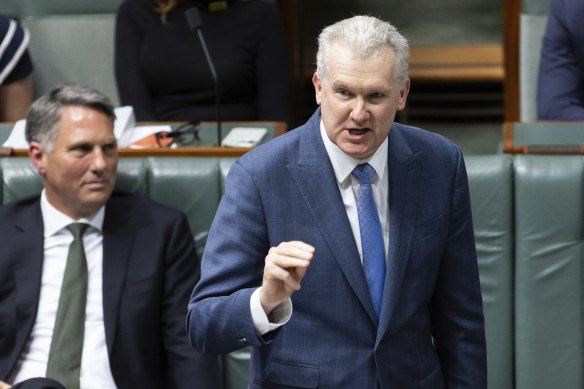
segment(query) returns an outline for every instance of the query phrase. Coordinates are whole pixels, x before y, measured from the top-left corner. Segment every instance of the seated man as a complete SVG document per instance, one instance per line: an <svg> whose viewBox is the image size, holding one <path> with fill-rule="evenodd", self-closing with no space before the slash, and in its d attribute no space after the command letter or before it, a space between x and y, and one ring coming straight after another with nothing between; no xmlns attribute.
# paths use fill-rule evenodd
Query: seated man
<svg viewBox="0 0 584 389"><path fill-rule="evenodd" d="M32 63L27 50L29 41L29 36L28 31L14 20L0 14L0 122L13 122L23 118L32 100L33 89L32 76Z"/></svg>
<svg viewBox="0 0 584 389"><path fill-rule="evenodd" d="M4 243L0 244L0 380L14 385L38 377L46 377L61 383L68 389L75 388L218 388L220 380L217 358L201 356L189 346L184 327L186 305L192 285L199 278L199 263L186 217L181 213L135 195L112 193L116 179L118 158L113 126L115 116L110 102L101 92L73 84L64 84L33 103L27 115L26 134L31 162L42 177L44 185L41 195L0 206L0 234Z"/></svg>
<svg viewBox="0 0 584 389"><path fill-rule="evenodd" d="M537 114L539 120L584 120L584 27L581 21L584 16L584 0L552 0L546 30L544 34L539 73L537 100Z"/></svg>

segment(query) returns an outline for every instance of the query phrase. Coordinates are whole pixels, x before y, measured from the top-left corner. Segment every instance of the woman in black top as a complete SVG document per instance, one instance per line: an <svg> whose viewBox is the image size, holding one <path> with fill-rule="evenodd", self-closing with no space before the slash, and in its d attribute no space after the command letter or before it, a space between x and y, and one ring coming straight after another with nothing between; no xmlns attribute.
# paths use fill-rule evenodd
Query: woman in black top
<svg viewBox="0 0 584 389"><path fill-rule="evenodd" d="M137 121L191 121L212 120L216 119L214 82L200 42L195 33L189 29L184 12L194 6L199 7L203 24L202 30L219 79L221 94L221 120L277 120L291 122L290 80L291 75L281 16L275 5L262 1L131 0L124 0L117 13L115 63L116 79L122 105L133 105Z"/></svg>

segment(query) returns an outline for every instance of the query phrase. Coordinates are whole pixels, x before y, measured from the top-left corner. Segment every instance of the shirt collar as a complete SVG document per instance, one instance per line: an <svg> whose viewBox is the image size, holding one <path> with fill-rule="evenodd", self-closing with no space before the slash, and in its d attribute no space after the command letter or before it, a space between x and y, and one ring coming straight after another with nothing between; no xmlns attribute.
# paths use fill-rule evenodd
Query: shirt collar
<svg viewBox="0 0 584 389"><path fill-rule="evenodd" d="M383 176L387 168L388 154L388 140L387 136L382 144L370 158L364 160L360 160L353 158L346 154L335 144L328 137L323 121L321 119L320 124L320 132L328 155L333 167L337 181L341 185L349 185L351 173L358 164L369 163L374 169L379 180Z"/></svg>
<svg viewBox="0 0 584 389"><path fill-rule="evenodd" d="M45 189L42 190L40 202L44 226L44 236L47 237L54 235L72 223L77 222L81 222L89 224L92 227L101 232L102 230L105 212L105 206L102 206L96 214L90 217L77 220L71 218L58 210L52 205L49 202L47 198Z"/></svg>

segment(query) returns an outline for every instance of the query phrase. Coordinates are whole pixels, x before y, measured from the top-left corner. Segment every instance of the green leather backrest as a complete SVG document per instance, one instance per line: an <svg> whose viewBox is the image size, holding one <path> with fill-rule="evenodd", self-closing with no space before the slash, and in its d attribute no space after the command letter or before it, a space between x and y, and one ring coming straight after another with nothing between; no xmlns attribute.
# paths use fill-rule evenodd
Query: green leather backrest
<svg viewBox="0 0 584 389"><path fill-rule="evenodd" d="M488 388L493 389L513 389L513 371L513 236L513 159L508 155L493 155L491 156L470 156L465 158L469 182L478 261L485 319L487 346L488 372Z"/></svg>
<svg viewBox="0 0 584 389"><path fill-rule="evenodd" d="M91 14L100 14L115 13L117 9L123 0L2 0L0 3L0 13L10 16L18 17L48 15L68 15Z"/></svg>
<svg viewBox="0 0 584 389"><path fill-rule="evenodd" d="M30 32L30 40L29 49L34 65L33 80L35 96L41 96L47 93L60 83L67 82L75 82L97 88L110 98L115 106L120 105L114 75L114 45L115 13L99 15L54 15L32 16L23 18L22 22Z"/></svg>
<svg viewBox="0 0 584 389"><path fill-rule="evenodd" d="M182 210L186 214L201 254L206 237L223 191L223 182L230 165L234 162L235 158L181 157L176 158L164 157L143 158L120 158L118 166L118 177L116 183L116 190L142 194L158 202ZM42 179L34 169L28 158L0 158L1 184L0 198L3 204L40 193L42 189Z"/></svg>
<svg viewBox="0 0 584 389"><path fill-rule="evenodd" d="M220 169L220 158L175 157L177 158L149 158L149 196L152 200L182 210L186 214L197 243L197 247L202 250L206 241L207 234L218 206L222 190L222 177Z"/></svg>
<svg viewBox="0 0 584 389"><path fill-rule="evenodd" d="M28 158L5 158L0 160L1 180L1 195L0 193L1 204L3 204L40 193L43 185L41 178L33 167ZM116 183L116 190L142 194L147 196L146 174L148 168L144 159L120 159L118 167L118 177Z"/></svg>
<svg viewBox="0 0 584 389"><path fill-rule="evenodd" d="M466 160L470 188L486 324L489 372L489 387L493 389L513 388L513 263L512 259L513 237L513 179L512 158L505 155L469 156ZM224 179L235 158L180 157L154 157L145 159L120 158L116 189L141 193L158 202L180 209L186 213L200 253L223 191ZM1 198L3 203L40 192L43 183L26 158L0 158L0 175L2 179ZM223 357L225 380L228 389L246 388L249 362L249 349L244 349Z"/></svg>
<svg viewBox="0 0 584 389"><path fill-rule="evenodd" d="M583 203L584 199L583 182L583 158L579 156L518 156L515 160L515 213L516 223L515 240L516 244L515 261L515 302L516 308L515 329L516 389L560 388L565 389L582 389L584 385L584 339L583 278L584 274L583 257Z"/></svg>

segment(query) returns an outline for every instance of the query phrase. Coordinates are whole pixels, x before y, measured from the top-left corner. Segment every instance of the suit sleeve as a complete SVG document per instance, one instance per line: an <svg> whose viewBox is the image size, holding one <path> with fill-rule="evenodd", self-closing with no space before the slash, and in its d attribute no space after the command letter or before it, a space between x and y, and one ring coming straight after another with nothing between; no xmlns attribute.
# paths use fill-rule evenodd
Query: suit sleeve
<svg viewBox="0 0 584 389"><path fill-rule="evenodd" d="M247 172L239 163L235 163L231 168L225 184L225 192L212 225L207 242L202 263L202 276L191 297L187 321L189 338L194 347L204 353L228 353L246 346L257 346L263 344L264 339L256 334L253 325L250 308L250 298L254 290L261 285L265 257L269 248L260 192Z"/></svg>
<svg viewBox="0 0 584 389"><path fill-rule="evenodd" d="M567 11L563 0L552 0L551 8L544 37L539 70L537 105L538 119L557 120L584 120L583 64L580 63L576 53L576 46L584 43L575 41L575 36L568 23Z"/></svg>
<svg viewBox="0 0 584 389"><path fill-rule="evenodd" d="M194 244L186 218L182 216L174 223L167 246L167 254L165 260L165 273L164 292L162 304L161 324L164 348L166 354L167 388L184 388L217 389L221 388L221 378L218 359L213 356L204 356L189 346L185 331L184 323L185 317L185 305L188 300L193 281L200 277L199 263Z"/></svg>
<svg viewBox="0 0 584 389"><path fill-rule="evenodd" d="M486 347L482 301L475 244L467 176L462 155L458 149L457 164L453 184L451 211L447 242L442 258L435 290L430 307L432 317L433 335L446 384L449 389L468 388L477 389L486 388L487 379L486 356Z"/></svg>

